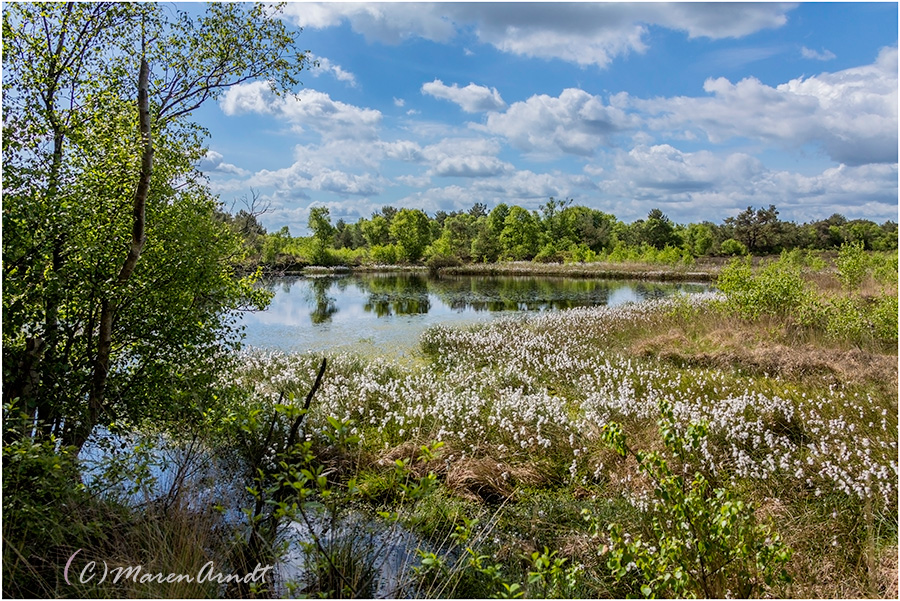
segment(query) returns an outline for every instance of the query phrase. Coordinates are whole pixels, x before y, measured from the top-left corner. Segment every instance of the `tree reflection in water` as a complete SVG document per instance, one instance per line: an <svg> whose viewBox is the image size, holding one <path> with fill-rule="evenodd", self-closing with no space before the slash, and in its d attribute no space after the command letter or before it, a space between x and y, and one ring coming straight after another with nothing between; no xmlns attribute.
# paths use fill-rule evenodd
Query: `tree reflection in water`
<svg viewBox="0 0 900 601"><path fill-rule="evenodd" d="M335 282L335 279L331 278L322 277L310 279L309 284L311 303L314 307L310 315L311 320L313 324L321 324L331 321L332 316L337 313L338 309L335 298L328 296L328 291Z"/></svg>
<svg viewBox="0 0 900 601"><path fill-rule="evenodd" d="M704 284L685 284L639 281L517 276L462 276L430 278L422 274L357 274L346 276L292 277L269 280L266 285L272 291L287 295L295 284L303 289L312 324L330 323L336 313L353 305L348 296L362 296L361 309L377 318L427 314L438 306L456 312L545 311L664 298L678 291L701 292L709 288Z"/></svg>
<svg viewBox="0 0 900 601"><path fill-rule="evenodd" d="M368 293L367 301L364 306L364 311L373 313L378 317L387 317L393 315L404 315L427 314L431 307L428 282L425 277L417 275L381 275L377 274L371 277L361 278L358 283L359 288Z"/></svg>

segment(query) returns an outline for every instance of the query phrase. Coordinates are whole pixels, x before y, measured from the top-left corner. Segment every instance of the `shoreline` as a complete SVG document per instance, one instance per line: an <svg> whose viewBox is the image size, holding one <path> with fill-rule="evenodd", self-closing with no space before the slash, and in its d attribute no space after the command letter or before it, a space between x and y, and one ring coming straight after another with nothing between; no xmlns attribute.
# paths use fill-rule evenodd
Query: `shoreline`
<svg viewBox="0 0 900 601"><path fill-rule="evenodd" d="M286 266L282 268L270 266L263 267L263 274L267 276L289 276L332 275L360 273L404 273L431 274L437 277L446 276L519 276L646 280L657 281L714 282L717 278L721 265L705 264L699 268L676 267L638 263L580 263L574 264L515 262L450 266L432 270L425 266L411 265L373 265L325 267L321 266Z"/></svg>

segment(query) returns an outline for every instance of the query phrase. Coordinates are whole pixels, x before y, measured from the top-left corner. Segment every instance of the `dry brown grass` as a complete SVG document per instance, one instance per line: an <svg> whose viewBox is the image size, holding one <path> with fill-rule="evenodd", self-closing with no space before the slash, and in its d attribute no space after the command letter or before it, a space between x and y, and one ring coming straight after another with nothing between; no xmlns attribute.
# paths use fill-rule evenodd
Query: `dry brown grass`
<svg viewBox="0 0 900 601"><path fill-rule="evenodd" d="M421 445L410 440L387 450L373 463L382 469L393 467L398 459L406 462L406 468L412 477L421 478L433 472L451 492L464 499L495 504L507 501L512 498L517 487L522 486L536 487L546 484L549 478L533 463L515 465L493 458L487 449L475 449L477 456L465 455L458 449L445 445L437 457L427 462L419 459L422 453Z"/></svg>
<svg viewBox="0 0 900 601"><path fill-rule="evenodd" d="M884 549L879 559L877 581L881 590L879 591L885 598L892 599L896 599L900 598L900 591L898 591L898 548L895 544L895 546Z"/></svg>
<svg viewBox="0 0 900 601"><path fill-rule="evenodd" d="M723 369L738 368L753 373L770 375L798 381L813 380L817 382L872 385L888 396L895 394L898 386L898 367L896 350L862 349L845 343L829 340L822 336L802 336L775 319L760 319L755 322L713 314L703 314L690 321L673 320L662 324L663 330L656 328L641 332L632 337L626 350L636 356L659 359L681 365Z"/></svg>

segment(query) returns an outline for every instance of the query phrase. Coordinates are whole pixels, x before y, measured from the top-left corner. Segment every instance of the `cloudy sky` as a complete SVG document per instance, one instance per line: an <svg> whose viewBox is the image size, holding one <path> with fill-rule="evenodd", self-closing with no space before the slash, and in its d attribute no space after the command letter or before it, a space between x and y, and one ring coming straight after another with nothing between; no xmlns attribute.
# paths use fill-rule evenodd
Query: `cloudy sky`
<svg viewBox="0 0 900 601"><path fill-rule="evenodd" d="M551 196L604 210L629 223L658 207L677 222L720 221L749 206L777 205L782 218L800 222L824 218L838 211L849 218L898 219L898 7L896 3L799 4L501 3L300 3L288 4L285 20L302 30L300 42L320 63L304 73L294 95L275 99L261 81L234 87L216 104L207 105L194 116L210 130L209 151L201 167L226 206L255 190L272 205L261 221L271 230L287 225L293 235L305 235L309 206L328 206L333 220L355 221L386 205L421 208L428 213L467 209L477 201L492 207L501 202L537 209Z"/></svg>

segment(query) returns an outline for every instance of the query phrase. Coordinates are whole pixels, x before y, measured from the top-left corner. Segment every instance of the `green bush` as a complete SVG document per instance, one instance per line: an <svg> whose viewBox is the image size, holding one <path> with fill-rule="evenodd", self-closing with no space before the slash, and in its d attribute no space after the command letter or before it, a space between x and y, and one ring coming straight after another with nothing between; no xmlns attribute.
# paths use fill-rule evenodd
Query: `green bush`
<svg viewBox="0 0 900 601"><path fill-rule="evenodd" d="M852 290L858 288L862 281L866 277L869 267L869 260L862 243L846 243L841 245L836 262L838 270L838 278L845 289Z"/></svg>
<svg viewBox="0 0 900 601"><path fill-rule="evenodd" d="M574 245L570 248L566 262L569 263L588 263L598 261L598 254L595 252L586 245L582 243L578 243L580 244Z"/></svg>
<svg viewBox="0 0 900 601"><path fill-rule="evenodd" d="M765 314L779 316L790 315L800 307L810 302L811 293L807 291L799 269L788 262L778 261L770 263L754 274L749 258L732 260L721 272L717 280L716 287L727 296L726 306L741 316L753 319Z"/></svg>
<svg viewBox="0 0 900 601"><path fill-rule="evenodd" d="M461 265L462 263L456 256L441 254L432 254L425 263L431 275L435 275L439 273L440 269L450 267L455 267Z"/></svg>
<svg viewBox="0 0 900 601"><path fill-rule="evenodd" d="M898 282L898 255L896 251L892 253L882 252L872 253L870 256L870 264L873 273L873 277L881 284L887 286L897 286Z"/></svg>
<svg viewBox="0 0 900 601"><path fill-rule="evenodd" d="M871 310L869 315L872 325L875 338L882 342L895 345L898 343L898 299L897 295L885 294L877 298Z"/></svg>
<svg viewBox="0 0 900 601"><path fill-rule="evenodd" d="M391 243L387 245L375 245L370 248L370 255L372 260L377 264L392 265L397 264L399 255L397 247Z"/></svg>
<svg viewBox="0 0 900 601"><path fill-rule="evenodd" d="M742 243L735 239L731 238L722 242L719 247L719 254L727 256L739 256L747 255L748 251L747 247Z"/></svg>
<svg viewBox="0 0 900 601"><path fill-rule="evenodd" d="M57 447L57 441L53 437L40 441L25 436L3 444L2 506L3 510L3 596L22 597L36 597L55 596L56 592L45 590L57 580L60 557L64 561L65 549L71 548L70 553L91 533L90 525L75 518L75 511L89 500L89 496L81 485L74 447ZM16 412L10 404L4 407L4 418ZM10 428L10 419L4 419L6 428Z"/></svg>
<svg viewBox="0 0 900 601"><path fill-rule="evenodd" d="M604 426L603 436L607 445L621 455L633 454L638 462L639 469L652 480L655 497L649 515L649 536L629 537L618 523L608 527L612 543L607 564L618 580L629 579L629 572L636 571L640 593L647 597L747 598L763 593L777 582L791 582L785 566L793 553L769 527L757 523L753 508L739 499L727 488L712 488L705 477L699 470L689 480L684 473L684 467L675 472L660 452L634 451L628 447L625 435L617 423ZM704 442L707 429L704 423L691 423L682 434L667 401L660 401L659 430L668 451L679 465L686 466Z"/></svg>
<svg viewBox="0 0 900 601"><path fill-rule="evenodd" d="M861 342L866 338L869 331L869 323L859 305L854 299L847 297L837 297L828 302L825 328L828 335L835 339L853 342Z"/></svg>

